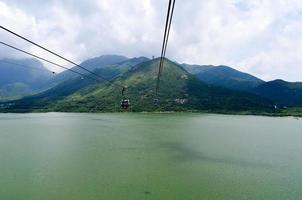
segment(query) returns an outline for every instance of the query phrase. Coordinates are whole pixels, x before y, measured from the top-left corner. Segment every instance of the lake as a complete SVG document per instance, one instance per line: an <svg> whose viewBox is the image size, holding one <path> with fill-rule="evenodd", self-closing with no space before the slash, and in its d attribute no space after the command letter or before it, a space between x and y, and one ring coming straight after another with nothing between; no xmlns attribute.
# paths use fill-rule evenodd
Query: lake
<svg viewBox="0 0 302 200"><path fill-rule="evenodd" d="M109 114L85 114L47 113L45 114L0 114L0 199L11 200L125 200L140 200L144 199L155 200L193 200L206 199L213 200L220 199L238 200L249 199L294 200L302 198L302 119L290 117L279 118L255 116L241 116L205 114L186 114L182 113L166 114L137 114L131 113Z"/></svg>

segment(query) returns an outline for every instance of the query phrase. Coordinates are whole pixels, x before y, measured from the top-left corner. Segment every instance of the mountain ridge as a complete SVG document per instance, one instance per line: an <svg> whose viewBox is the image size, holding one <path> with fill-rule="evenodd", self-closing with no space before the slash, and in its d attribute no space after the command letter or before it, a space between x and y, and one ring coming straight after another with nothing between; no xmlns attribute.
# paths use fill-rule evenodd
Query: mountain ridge
<svg viewBox="0 0 302 200"><path fill-rule="evenodd" d="M109 65L111 65L124 61L128 60L128 58L124 56L116 55L101 55L103 56L94 57L86 60L82 62L81 63L80 65L89 70L92 71L98 68L103 68ZM53 87L69 79L72 79L78 77L79 75L67 70L60 73L53 78L46 84L50 86L50 87L44 89L50 89L48 88ZM73 66L71 69L78 72L85 74L88 72L76 66Z"/></svg>
<svg viewBox="0 0 302 200"><path fill-rule="evenodd" d="M277 105L287 107L300 106L298 107L302 106L302 82L289 82L279 79L275 79L277 80L269 81L251 90L251 92L255 93L257 95L270 99Z"/></svg>
<svg viewBox="0 0 302 200"><path fill-rule="evenodd" d="M264 81L254 76L247 73L245 73L235 69L228 66L222 65L217 66L211 65L194 65L182 64L183 67L187 70L193 74L199 79L209 84L224 87L230 89L243 91L247 91L260 85L264 83Z"/></svg>
<svg viewBox="0 0 302 200"><path fill-rule="evenodd" d="M95 84L81 89L65 97L57 99L56 101L48 101L42 98L41 99L32 97L28 99L12 102L15 105L9 108L14 111L33 111L38 110L68 112L72 111L83 112L111 112L120 110L119 102L123 98L121 94L121 88L116 86L124 85L128 86L126 97L131 99L132 111L138 112L147 111L229 111L251 111L272 110L272 106L269 101L255 95L243 92L238 92L231 90L209 85L202 82L189 73L181 66L171 61L166 60L160 82L160 89L157 97L155 91L158 69L159 59L155 59L144 62L134 66L133 68L120 76L111 85L101 84ZM155 97L159 99L158 103L155 107L154 102ZM36 105L32 103L36 101Z"/></svg>
<svg viewBox="0 0 302 200"><path fill-rule="evenodd" d="M195 110L210 111L223 111L225 112L233 110L237 111L252 110L261 104L267 109L270 110L273 104L279 108L302 106L302 87L300 82L287 82L279 79L277 80L265 82L251 75L223 65L218 66L208 65L197 65L179 64L166 59L166 64L164 68L164 73L165 79L161 80L161 84L166 94L159 92L160 104L155 110L153 103L155 98L154 93L155 84L158 70L158 58L152 59L141 57L127 58L123 56L113 55L106 55L93 58L87 61L94 63L91 69L96 73L108 80L112 80L120 85L130 85L128 89L131 98L133 98L134 111L191 111ZM117 93L105 85L104 81L96 82L81 76L74 76L60 82L52 87L32 93L25 84L16 82L12 85L8 84L0 91L0 95L6 92L15 91L26 97L16 101L8 101L11 99L2 99L2 100L15 103L25 111L49 110L50 111L83 111L88 112L93 111L98 112L119 110L119 103L121 98L120 87ZM114 106L102 103L103 109L94 102L98 100L103 101L114 102ZM89 94L103 93L101 91L105 92L111 98L103 98ZM248 87L242 88L243 83L250 82L254 82ZM82 108L77 110L77 103L84 107L86 106L91 109ZM152 74L147 68L153 65ZM144 99L147 103L143 104L138 103ZM73 108L68 106L68 104L73 105ZM239 84L241 88L235 88ZM201 78L200 73L205 76ZM226 103L228 106L221 106ZM51 74L51 70L46 72ZM256 105L252 109L251 105ZM260 111L259 106L256 110ZM137 91L140 95L135 94ZM235 86L231 85L235 82Z"/></svg>

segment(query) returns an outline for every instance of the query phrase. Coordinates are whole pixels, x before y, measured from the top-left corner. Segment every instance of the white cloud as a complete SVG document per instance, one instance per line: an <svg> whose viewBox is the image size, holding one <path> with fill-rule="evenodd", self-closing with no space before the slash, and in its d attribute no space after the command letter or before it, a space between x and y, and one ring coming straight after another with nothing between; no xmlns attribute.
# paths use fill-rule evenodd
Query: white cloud
<svg viewBox="0 0 302 200"><path fill-rule="evenodd" d="M301 24L302 16L302 0L213 0L209 1L191 0L189 1L177 1L167 56L172 59L181 62L204 64L225 64L251 73L267 80L278 78L302 81L302 28ZM90 0L86 1L74 0L61 1L57 0L40 1L36 0L2 0L0 4L0 14L1 24L40 43L61 54L78 62L91 57L106 54L122 54L128 56L146 56L159 55L162 41L167 2L159 0ZM1 40L9 42L43 56L53 59L50 55L19 40L15 39L2 31L0 31ZM15 56L20 55L0 47L1 52L0 57ZM55 58L56 62L66 63Z"/></svg>

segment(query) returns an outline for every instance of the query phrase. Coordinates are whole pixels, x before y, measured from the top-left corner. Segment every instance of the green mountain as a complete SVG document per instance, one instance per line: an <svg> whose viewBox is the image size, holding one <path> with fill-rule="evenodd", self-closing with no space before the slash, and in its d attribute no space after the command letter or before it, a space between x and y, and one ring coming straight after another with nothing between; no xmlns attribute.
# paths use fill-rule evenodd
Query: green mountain
<svg viewBox="0 0 302 200"><path fill-rule="evenodd" d="M59 93L53 93L57 98L50 98L49 95L38 95L25 98L18 101L13 101L2 105L2 112L12 111L17 112L43 111L92 112L97 112L120 111L120 101L122 98L120 85L124 85L128 87L126 95L131 101L131 107L132 111L197 111L220 112L253 112L272 111L273 108L271 103L265 99L249 93L235 91L219 87L207 85L196 78L179 65L168 60L166 61L161 79L160 90L157 98L155 95L155 91L158 66L160 60L154 59L137 65L133 67L114 81L115 85L97 84L89 85L68 95L56 95ZM154 97L159 99L158 104L154 106Z"/></svg>
<svg viewBox="0 0 302 200"><path fill-rule="evenodd" d="M300 82L288 82L281 80L276 80L268 82L267 82L257 87L252 90L255 94L262 96L269 99L278 105L283 106L291 107L296 106L302 106L302 83Z"/></svg>
<svg viewBox="0 0 302 200"><path fill-rule="evenodd" d="M100 81L98 82L95 81L85 77L81 77L77 76L77 77L69 79L44 92L42 93L44 97L61 97L66 96L75 92L90 85L99 84L99 82L105 82L104 81L103 79L97 78ZM110 80L114 79L128 71L134 66L147 61L150 59L143 57L138 57L140 58L135 58L129 59L119 63L110 65L103 66L99 68L94 69L93 72L106 79L106 80Z"/></svg>
<svg viewBox="0 0 302 200"><path fill-rule="evenodd" d="M235 90L247 91L258 86L265 82L264 81L256 77L246 73L241 72L230 67L221 65L222 66L202 65L191 65L183 64L182 66L188 71L193 74L195 74L198 79L204 82L209 84L223 87Z"/></svg>
<svg viewBox="0 0 302 200"><path fill-rule="evenodd" d="M83 88L93 85L99 84L105 81L101 79L97 81L84 77L76 76L60 83L53 87L38 94L24 98L20 102L24 103L24 107L32 105L36 105L38 107L43 105L41 104L48 104L45 102L52 102L65 97ZM132 58L116 64L104 66L100 68L93 70L94 72L107 80L111 80L119 76L127 71L131 68L141 63L150 60L144 57L140 57L138 58Z"/></svg>
<svg viewBox="0 0 302 200"><path fill-rule="evenodd" d="M0 61L0 101L22 98L23 97L53 88L51 91L57 92L59 95L62 90L69 94L88 85L93 83L86 78L80 77L72 72L66 71L56 75L44 67L42 63L35 59L19 60L5 59ZM148 61L150 59L143 57L127 59L126 57L114 55L106 55L84 61L81 65L90 70L94 71L108 79L111 79L116 76L129 70L133 66L142 62ZM82 72L75 67L73 69L86 74L86 72Z"/></svg>
<svg viewBox="0 0 302 200"><path fill-rule="evenodd" d="M9 59L2 59L0 62L0 100L14 99L37 92L40 88L44 86L49 79L53 76L53 73L44 67L40 61L33 59L25 59L21 60Z"/></svg>
<svg viewBox="0 0 302 200"><path fill-rule="evenodd" d="M90 59L89 59L81 63L80 65L91 71L102 68L108 68L108 66L120 63L121 62L128 60L128 58L123 56L115 55L105 55L97 57ZM70 71L63 71L63 72L57 75L50 80L47 84L48 88L55 86L58 84L71 79L78 77L78 74L76 74ZM72 69L81 73L85 74L88 72L76 66L72 68Z"/></svg>

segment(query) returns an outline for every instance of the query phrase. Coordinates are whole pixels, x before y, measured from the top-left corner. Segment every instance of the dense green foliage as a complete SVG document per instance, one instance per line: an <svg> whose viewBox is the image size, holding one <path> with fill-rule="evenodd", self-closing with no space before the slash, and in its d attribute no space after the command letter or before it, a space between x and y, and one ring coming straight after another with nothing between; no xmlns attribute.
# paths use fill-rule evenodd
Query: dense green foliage
<svg viewBox="0 0 302 200"><path fill-rule="evenodd" d="M302 83L300 82L296 82L292 83L281 80L274 80L276 81L271 81L263 84L259 86L252 90L255 94L259 95L272 100L274 103L280 106L286 106L290 107L295 106L302 106Z"/></svg>

